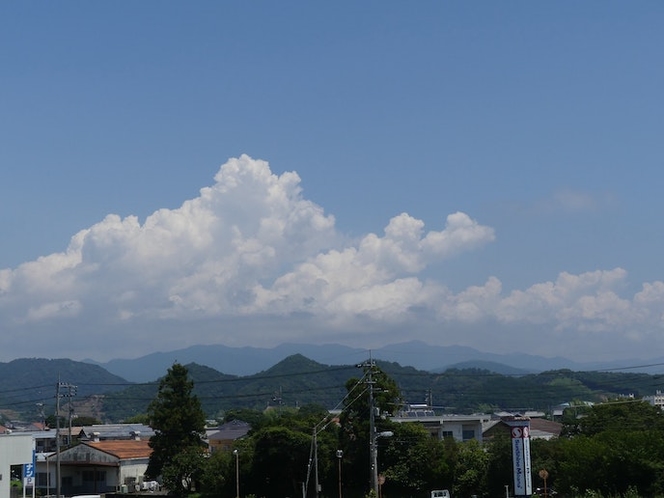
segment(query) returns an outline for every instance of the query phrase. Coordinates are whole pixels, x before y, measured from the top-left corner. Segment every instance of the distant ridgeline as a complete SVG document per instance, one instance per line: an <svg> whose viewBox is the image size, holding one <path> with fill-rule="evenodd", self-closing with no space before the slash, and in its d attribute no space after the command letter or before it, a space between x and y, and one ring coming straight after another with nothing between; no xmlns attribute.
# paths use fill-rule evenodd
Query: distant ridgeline
<svg viewBox="0 0 664 498"><path fill-rule="evenodd" d="M624 396L644 397L653 394L656 376L640 373L603 372L559 370L535 374L505 375L478 368L453 368L440 373L427 372L393 363L377 361L377 365L398 383L403 401L409 403L427 403L441 413L465 413L537 410L547 412L554 406L574 400L597 401ZM119 422L144 413L157 392L158 381L136 384L128 382L97 365L67 360L22 359L0 364L0 408L3 419L17 418L39 421L38 405L46 416L54 413L54 399L58 380L76 386L76 396L71 398L78 416L93 416L104 422ZM354 365L325 366L296 353L261 373L245 376L227 375L211 368L192 363L187 366L190 376L195 383L195 392L208 416L212 418L232 408L249 408L262 410L269 407L294 408L309 404L317 404L329 409L337 406L346 394L346 382L352 378L360 378L363 372Z"/></svg>

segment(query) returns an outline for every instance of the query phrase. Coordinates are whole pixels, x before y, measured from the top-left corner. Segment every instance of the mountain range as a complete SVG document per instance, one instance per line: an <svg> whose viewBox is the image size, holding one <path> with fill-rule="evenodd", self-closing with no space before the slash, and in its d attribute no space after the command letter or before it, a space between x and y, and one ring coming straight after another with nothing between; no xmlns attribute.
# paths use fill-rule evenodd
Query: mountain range
<svg viewBox="0 0 664 498"><path fill-rule="evenodd" d="M441 372L451 367L479 368L506 375L516 375L562 369L581 371L600 370L629 371L655 374L664 373L664 358L646 361L636 359L607 362L578 363L562 357L548 357L518 353L505 354L489 353L462 346L433 346L417 340L384 346L373 350L349 347L337 344L316 345L293 343L285 343L273 348L241 347L232 347L221 345L198 345L168 352L157 352L132 359L114 359L104 363L87 360L83 361L101 366L109 372L132 382L148 382L159 378L175 361L182 364L195 363L232 375L253 375L269 368L291 355L300 354L323 365L353 364L358 363L370 358L391 362L429 372Z"/></svg>
<svg viewBox="0 0 664 498"><path fill-rule="evenodd" d="M136 372L151 380L129 382L132 372L128 367L120 375L110 372L100 365L70 360L22 359L0 364L0 422L18 416L34 420L54 412L55 399L60 397L63 411L73 408L78 416L88 416L105 421L121 421L145 414L148 405L157 393L158 381L175 361L185 364L195 385L194 392L200 399L206 413L213 418L232 409L303 406L312 403L329 408L335 407L345 397L348 381L363 376L358 364L365 364L369 352L365 350L349 350L339 346L329 349L322 346L308 351L325 356L325 363L297 353L275 362L266 369L247 375L227 374L225 370L239 361L257 360L251 354L253 348L242 348L243 357L237 350L229 347L225 354L235 353L235 358L218 369L200 364L208 358L203 354L190 363L184 353L191 354L191 349L155 356L162 364L161 368L150 355L124 365L137 368ZM636 372L559 369L553 367L541 372L546 365L541 361L536 373L515 366L479 359L457 362L439 373L380 359L377 351L370 355L379 367L398 384L403 402L420 403L424 400L449 413L487 412L502 409L509 411L533 409L546 410L561 403L574 400L600 401L625 396L637 399L654 393L661 386L660 375ZM423 359L429 358L416 348L423 343L407 343L384 349L385 356L409 353ZM285 347L259 351L265 354L285 354ZM251 363L254 369L260 369L260 362ZM650 369L662 366L651 364Z"/></svg>

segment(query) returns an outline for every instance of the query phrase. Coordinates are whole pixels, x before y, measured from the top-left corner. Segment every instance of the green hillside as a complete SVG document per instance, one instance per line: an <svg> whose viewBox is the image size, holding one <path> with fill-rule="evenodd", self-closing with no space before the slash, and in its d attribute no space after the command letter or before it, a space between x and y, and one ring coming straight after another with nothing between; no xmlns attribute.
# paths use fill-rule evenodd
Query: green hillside
<svg viewBox="0 0 664 498"><path fill-rule="evenodd" d="M412 403L422 403L430 400L439 411L451 413L470 413L503 410L512 411L535 410L549 411L553 406L575 400L598 402L606 399L632 395L638 398L649 395L662 388L659 377L640 373L604 372L579 372L560 370L528 375L504 375L477 368L451 369L441 373L430 373L392 363L377 361L378 366L394 379L401 388L404 401ZM363 372L354 365L323 365L298 354L288 357L267 370L251 376L228 375L194 363L187 365L195 386L195 392L209 417L217 417L227 410L241 408L264 409L270 406L296 407L316 403L330 409L336 407L346 394L345 384L350 378L360 378ZM26 359L0 365L0 410L19 412L26 418L36 420L35 402L45 403L47 415L53 411L56 380L79 386L75 402L83 411L85 397L98 395L99 416L108 422L117 422L145 413L158 388L158 382L131 384L97 366L68 360L50 360Z"/></svg>
<svg viewBox="0 0 664 498"><path fill-rule="evenodd" d="M645 374L606 372L577 372L562 370L526 375L503 375L479 369L452 369L436 374L379 361L378 365L395 380L401 388L405 402L420 403L430 399L440 412L468 413L503 410L512 411L535 410L549 411L554 406L574 400L598 402L619 396L642 397L653 393L659 386L658 377ZM319 364L300 355L294 355L263 372L250 376L241 377L225 375L208 368L193 364L187 366L195 383L195 392L209 416L215 416L233 408L265 409L270 406L285 406L294 407L314 403L330 409L338 405L346 393L345 385L348 379L362 376L362 371L353 365L331 366ZM114 420L120 420L134 413L142 413L156 391L156 384L131 387L122 392L106 395L105 415Z"/></svg>
<svg viewBox="0 0 664 498"><path fill-rule="evenodd" d="M28 420L38 420L40 415L38 405L43 405L46 415L54 413L55 401L58 383L69 384L77 387L71 391L76 394L73 399L82 399L92 395L125 389L129 384L126 380L110 373L99 366L66 359L36 359L19 359L6 363L0 363L0 409L5 418L20 416ZM69 389L61 388L61 394L69 394Z"/></svg>

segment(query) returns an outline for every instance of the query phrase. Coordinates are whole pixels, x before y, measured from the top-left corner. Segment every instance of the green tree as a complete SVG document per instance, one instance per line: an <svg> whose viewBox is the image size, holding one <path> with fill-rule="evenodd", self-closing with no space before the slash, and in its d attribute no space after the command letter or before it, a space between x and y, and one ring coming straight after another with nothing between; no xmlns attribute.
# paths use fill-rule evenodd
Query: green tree
<svg viewBox="0 0 664 498"><path fill-rule="evenodd" d="M419 423L403 423L394 425L390 430L394 433L393 437L378 440L378 453L379 473L386 477L384 488L384 495L409 496L417 496L424 490L450 488L452 483L452 470L451 459L446 458L454 455L454 451L447 452L447 441L441 441L436 438L431 437L430 433ZM455 445L453 439L450 445Z"/></svg>
<svg viewBox="0 0 664 498"><path fill-rule="evenodd" d="M579 433L590 436L607 431L618 431L622 432L636 430L664 430L664 417L660 408L653 406L646 402L638 400L621 400L594 405L579 422Z"/></svg>
<svg viewBox="0 0 664 498"><path fill-rule="evenodd" d="M252 473L254 477L248 489L259 496L272 497L292 496L300 494L300 483L305 482L310 445L310 437L306 434L283 427L267 427L254 435L255 444Z"/></svg>
<svg viewBox="0 0 664 498"><path fill-rule="evenodd" d="M88 426L101 424L101 421L94 417L90 416L80 416L73 419L72 423L77 426Z"/></svg>
<svg viewBox="0 0 664 498"><path fill-rule="evenodd" d="M486 495L487 488L486 481L486 477L488 461L488 455L478 441L474 439L458 445L459 451L455 473L455 480L453 488L453 495L460 496L470 496L475 495L482 496Z"/></svg>
<svg viewBox="0 0 664 498"><path fill-rule="evenodd" d="M238 409L231 409L226 412L224 418L224 422L230 422L234 420L239 420L247 423L255 430L267 424L267 418L263 412L258 410L247 408L240 408Z"/></svg>
<svg viewBox="0 0 664 498"><path fill-rule="evenodd" d="M553 488L559 492L558 478L561 474L560 469L560 464L565 461L566 456L564 450L564 445L568 440L565 438L555 438L548 440L536 438L531 440L531 463L533 488L544 488L546 483L546 488ZM541 470L546 470L546 482L540 475Z"/></svg>
<svg viewBox="0 0 664 498"><path fill-rule="evenodd" d="M487 455L487 491L490 496L502 496L505 494L504 485L512 487L513 483L512 464L512 449L510 437L506 434L498 434L492 440L485 444Z"/></svg>
<svg viewBox="0 0 664 498"><path fill-rule="evenodd" d="M188 369L176 362L168 371L167 375L161 379L157 395L148 408L148 415L151 426L155 432L149 442L152 452L146 473L147 477L156 478L167 469L169 482L177 488L168 488L172 492L178 494L186 492L192 475L189 465L197 453L203 454L202 438L205 427L205 416L198 399L192 392L194 384L188 377Z"/></svg>
<svg viewBox="0 0 664 498"><path fill-rule="evenodd" d="M235 463L234 454L230 451L214 451L204 463L201 479L202 489L205 495L214 496L218 496L223 495L226 489L230 497L233 494L229 486L230 481L234 483Z"/></svg>
<svg viewBox="0 0 664 498"><path fill-rule="evenodd" d="M192 446L185 449L177 454L162 467L162 477L163 485L174 494L183 496L197 489L197 485L200 481L204 470L205 458L200 448Z"/></svg>
<svg viewBox="0 0 664 498"><path fill-rule="evenodd" d="M147 425L150 423L149 418L147 414L136 414L132 416L127 418L123 421L123 423L128 424L143 424Z"/></svg>
<svg viewBox="0 0 664 498"><path fill-rule="evenodd" d="M623 495L631 491L637 492L642 496L658 496L662 494L664 475L664 416L659 409L641 401L629 400L619 400L591 406L575 423L575 431L568 431L568 437L546 445L556 447L550 454L548 466L557 490L566 493L598 493L606 495ZM533 454L544 454L541 449L533 448Z"/></svg>
<svg viewBox="0 0 664 498"><path fill-rule="evenodd" d="M371 390L373 394L373 404L376 413L381 415L375 417L375 431L379 433L385 431L392 430L392 423L382 415L397 412L402 404L401 392L397 383L378 366L374 362L368 361L361 365L364 370L364 376L360 378L350 378L346 383L347 395L344 402L344 408L340 418L341 429L340 442L340 447L344 452L345 475L344 482L348 487L358 489L367 488L369 484L370 460L369 456L370 426L370 406L369 399Z"/></svg>

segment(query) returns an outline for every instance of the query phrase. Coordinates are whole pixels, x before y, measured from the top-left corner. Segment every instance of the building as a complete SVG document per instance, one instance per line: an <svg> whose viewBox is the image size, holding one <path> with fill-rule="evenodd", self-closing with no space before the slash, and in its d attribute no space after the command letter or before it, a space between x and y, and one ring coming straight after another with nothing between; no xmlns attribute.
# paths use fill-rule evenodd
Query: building
<svg viewBox="0 0 664 498"><path fill-rule="evenodd" d="M76 435L80 441L88 441L97 440L101 441L108 440L138 440L143 439L147 440L155 434L154 430L149 426L142 424L101 424L97 425L85 426L77 428Z"/></svg>
<svg viewBox="0 0 664 498"><path fill-rule="evenodd" d="M154 432L150 427L142 424L108 424L79 427L72 427L71 434L72 443L76 444L80 442L125 441L147 441ZM54 493L57 486L56 473L56 430L51 430L31 432L34 439L36 455L35 459L36 467L36 488L41 494L46 495ZM69 447L69 428L60 428L60 439L61 457ZM62 479L61 486L64 493L64 486L74 480L74 476L66 475L63 468L61 468ZM140 475L137 481L140 485L143 480Z"/></svg>
<svg viewBox="0 0 664 498"><path fill-rule="evenodd" d="M659 407L662 410L664 410L664 393L660 390L656 390L655 395L647 396L644 397L643 400L649 403L653 406Z"/></svg>
<svg viewBox="0 0 664 498"><path fill-rule="evenodd" d="M147 468L152 449L148 446L148 441L133 439L122 440L86 441L60 452L61 490L63 495L94 494L118 491L123 492L144 488L144 474ZM53 474L56 464L56 455L50 455L46 460ZM55 482L54 476L51 482Z"/></svg>
<svg viewBox="0 0 664 498"><path fill-rule="evenodd" d="M485 414L461 415L455 415L449 414L437 415L434 410L427 406L423 405L408 405L406 409L400 412L389 420L398 423L406 423L415 422L420 424L434 437L438 439L443 439L447 437L451 437L460 442L468 441L472 439L482 442L483 425L490 420L490 416Z"/></svg>
<svg viewBox="0 0 664 498"><path fill-rule="evenodd" d="M232 448L235 441L244 437L245 437L251 428L248 423L238 420L233 420L222 425L215 429L210 429L206 431L210 450L210 452L221 451L230 451Z"/></svg>
<svg viewBox="0 0 664 498"><path fill-rule="evenodd" d="M32 434L28 433L10 433L6 434L0 434L0 497L9 497L12 477L12 467L14 467L15 473L15 477L21 478L26 465L31 467L34 477L34 464L33 460L34 450L34 444Z"/></svg>
<svg viewBox="0 0 664 498"><path fill-rule="evenodd" d="M530 439L542 439L549 440L560 436L563 426L561 423L541 418L537 418L523 417L519 415L505 416L499 419L493 419L484 425L483 440L489 440L500 434L509 438L512 426L510 422L515 419L523 419L528 420L529 426L529 435Z"/></svg>

